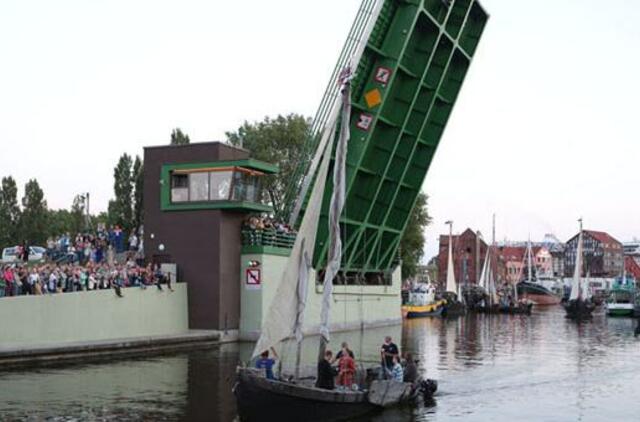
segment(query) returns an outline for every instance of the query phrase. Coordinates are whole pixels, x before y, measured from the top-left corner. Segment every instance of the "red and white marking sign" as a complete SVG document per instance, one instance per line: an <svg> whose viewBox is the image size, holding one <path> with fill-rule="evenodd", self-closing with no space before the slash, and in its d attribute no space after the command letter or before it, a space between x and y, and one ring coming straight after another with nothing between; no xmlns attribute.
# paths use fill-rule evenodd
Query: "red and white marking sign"
<svg viewBox="0 0 640 422"><path fill-rule="evenodd" d="M246 269L246 279L245 284L248 289L259 289L261 285L261 273L260 269Z"/></svg>
<svg viewBox="0 0 640 422"><path fill-rule="evenodd" d="M358 118L358 122L356 124L357 128L358 128L364 131L368 131L373 121L373 116L365 113L361 113Z"/></svg>
<svg viewBox="0 0 640 422"><path fill-rule="evenodd" d="M392 71L390 68L380 66L380 67L377 68L375 75L375 80L380 83L385 85L389 83L391 77Z"/></svg>

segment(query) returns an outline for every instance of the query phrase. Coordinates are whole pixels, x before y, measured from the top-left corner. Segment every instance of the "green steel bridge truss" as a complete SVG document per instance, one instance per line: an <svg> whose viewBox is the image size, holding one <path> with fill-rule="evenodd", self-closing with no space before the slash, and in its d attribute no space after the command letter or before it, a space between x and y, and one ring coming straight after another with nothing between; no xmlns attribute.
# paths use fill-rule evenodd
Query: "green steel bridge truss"
<svg viewBox="0 0 640 422"><path fill-rule="evenodd" d="M475 52L489 16L476 0L385 0L367 42L352 82L351 138L347 156L347 192L345 209L341 219L343 237L343 257L342 270L348 272L385 272L394 266L400 241ZM336 100L335 79L354 50L354 41L363 36L364 28L376 1L364 0L312 127L307 144L309 154L316 148L320 131L326 122L329 108ZM322 268L327 259L328 239L328 207L331 195L331 182L327 184L317 238L314 267ZM309 163L302 163L300 167L301 177ZM291 196L287 202L295 202Z"/></svg>

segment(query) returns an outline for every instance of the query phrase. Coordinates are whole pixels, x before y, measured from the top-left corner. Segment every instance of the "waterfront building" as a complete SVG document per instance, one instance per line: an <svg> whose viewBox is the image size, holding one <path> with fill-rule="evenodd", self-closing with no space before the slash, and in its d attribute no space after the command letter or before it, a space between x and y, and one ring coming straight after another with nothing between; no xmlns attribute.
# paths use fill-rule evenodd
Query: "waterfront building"
<svg viewBox="0 0 640 422"><path fill-rule="evenodd" d="M640 281L640 258L636 258L631 256L624 256L625 269L626 273L631 276L637 281Z"/></svg>
<svg viewBox="0 0 640 422"><path fill-rule="evenodd" d="M623 247L624 255L628 256L639 257L640 259L640 241L636 240L635 240L631 242L627 242L623 243Z"/></svg>
<svg viewBox="0 0 640 422"><path fill-rule="evenodd" d="M488 246L479 233L468 228L460 234L452 236L452 249L454 265L455 278L460 283L466 283L477 284L479 279ZM443 289L446 283L448 256L449 234L441 235L439 241L438 270L438 286Z"/></svg>
<svg viewBox="0 0 640 422"><path fill-rule="evenodd" d="M616 277L622 274L623 268L623 250L622 243L617 240L607 233L599 231L587 230L583 230L583 236L584 240L583 244L584 250L584 273L588 274L592 277ZM566 242L565 257L565 276L569 277L573 274L575 265L578 233Z"/></svg>

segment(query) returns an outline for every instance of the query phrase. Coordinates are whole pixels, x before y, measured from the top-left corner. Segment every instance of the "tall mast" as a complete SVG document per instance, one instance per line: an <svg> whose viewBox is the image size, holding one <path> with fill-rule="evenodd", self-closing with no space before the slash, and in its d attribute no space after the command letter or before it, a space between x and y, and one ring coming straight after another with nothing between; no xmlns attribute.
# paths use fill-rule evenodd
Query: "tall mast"
<svg viewBox="0 0 640 422"><path fill-rule="evenodd" d="M527 280L530 284L532 281L532 263L533 257L531 243L530 236L528 240L527 252L527 256L528 262L527 261L528 269L528 280Z"/></svg>

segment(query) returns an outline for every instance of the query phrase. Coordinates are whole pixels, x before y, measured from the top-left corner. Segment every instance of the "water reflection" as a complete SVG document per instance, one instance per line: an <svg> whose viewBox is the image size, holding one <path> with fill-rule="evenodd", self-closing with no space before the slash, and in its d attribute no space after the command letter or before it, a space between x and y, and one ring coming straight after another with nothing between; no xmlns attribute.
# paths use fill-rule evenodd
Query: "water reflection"
<svg viewBox="0 0 640 422"><path fill-rule="evenodd" d="M474 421L637 420L640 407L635 398L640 394L640 363L637 343L633 336L634 320L596 316L591 323L577 325L564 319L560 308L536 310L531 317L500 315L475 315L448 321L435 318L408 321L402 326L342 334L333 337L333 345L347 339L361 359L377 362L380 341L387 332L401 339L402 349L413 353L420 360L419 369L428 377L438 379L440 388L434 408L395 409L370 417L370 421L442 421L457 420ZM252 344L239 344L170 356L128 359L99 363L0 373L0 420L145 420L231 421L235 416L235 402L231 393L236 363L249 357ZM306 361L313 362L317 339L311 338L304 345Z"/></svg>

